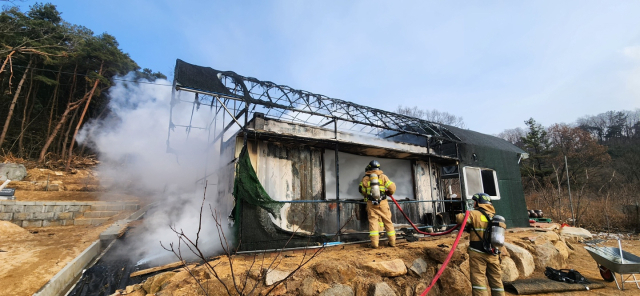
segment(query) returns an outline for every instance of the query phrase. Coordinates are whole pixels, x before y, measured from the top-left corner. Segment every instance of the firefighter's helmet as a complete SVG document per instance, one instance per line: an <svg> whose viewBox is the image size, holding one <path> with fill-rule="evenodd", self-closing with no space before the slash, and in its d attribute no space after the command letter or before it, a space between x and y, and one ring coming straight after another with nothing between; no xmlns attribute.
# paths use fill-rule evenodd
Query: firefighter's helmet
<svg viewBox="0 0 640 296"><path fill-rule="evenodd" d="M367 166L365 170L366 171L376 170L380 170L381 168L381 167L380 163L376 160L372 160Z"/></svg>
<svg viewBox="0 0 640 296"><path fill-rule="evenodd" d="M485 193L477 193L473 195L472 199L480 204L491 204L491 200L489 195Z"/></svg>

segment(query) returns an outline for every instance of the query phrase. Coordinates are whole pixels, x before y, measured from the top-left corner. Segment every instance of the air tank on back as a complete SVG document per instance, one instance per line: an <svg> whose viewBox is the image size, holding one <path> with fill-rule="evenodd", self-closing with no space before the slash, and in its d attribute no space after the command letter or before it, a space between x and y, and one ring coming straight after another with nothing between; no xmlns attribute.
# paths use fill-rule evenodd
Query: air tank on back
<svg viewBox="0 0 640 296"><path fill-rule="evenodd" d="M505 237L505 228L501 225L506 225L506 221L503 217L499 215L495 215L492 219L491 226L492 227L491 232L491 245L496 248L500 248L504 245Z"/></svg>

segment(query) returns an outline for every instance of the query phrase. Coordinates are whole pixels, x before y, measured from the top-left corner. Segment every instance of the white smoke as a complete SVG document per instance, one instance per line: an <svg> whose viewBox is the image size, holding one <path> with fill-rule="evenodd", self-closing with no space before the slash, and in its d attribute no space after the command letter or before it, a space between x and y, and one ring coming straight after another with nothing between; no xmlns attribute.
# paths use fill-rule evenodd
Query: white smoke
<svg viewBox="0 0 640 296"><path fill-rule="evenodd" d="M198 227L199 213L204 193L205 181L195 182L207 175L206 201L203 212L203 228L200 236L209 254L219 251L220 247L216 230L209 208L209 204L220 212L220 217L224 219L223 226L227 225L226 218L231 210L231 201L220 202L217 197L217 174L219 149L207 149L209 130L178 127L171 134L171 147L180 153L174 154L167 153L167 140L170 112L177 124L205 127L212 122L213 114L210 109L196 110L193 103L177 103L171 111L171 82L165 80L130 82L136 78L131 73L115 83L108 91L110 113L106 118L87 123L79 135L79 142L89 145L96 151L101 162L97 169L102 185L110 191L122 191L139 196L147 202L158 202L155 213L144 217L144 234L131 239L136 241L137 250L130 252L136 254L144 253L148 257L165 254L171 255L162 249L159 242L166 246L172 242L177 245L176 234L168 227L172 225L179 230L183 230L188 237L195 238ZM193 101L193 94L182 93L181 101ZM166 261L175 261L175 257L167 256ZM224 229L227 237L231 236L230 230ZM189 253L183 245L183 253Z"/></svg>

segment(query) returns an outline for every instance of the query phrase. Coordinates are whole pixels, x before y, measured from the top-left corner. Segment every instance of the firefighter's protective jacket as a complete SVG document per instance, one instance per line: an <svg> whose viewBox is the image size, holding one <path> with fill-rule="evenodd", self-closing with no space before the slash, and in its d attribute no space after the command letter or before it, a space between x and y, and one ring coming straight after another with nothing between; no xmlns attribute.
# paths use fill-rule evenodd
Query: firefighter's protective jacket
<svg viewBox="0 0 640 296"><path fill-rule="evenodd" d="M483 249L482 240L486 228L489 227L489 222L488 218L491 219L496 212L494 207L490 204L478 204L478 206L484 210L490 217L486 217L478 210L474 210L470 211L469 217L467 223L467 228L470 233L470 243L469 248L479 252L484 252ZM456 214L456 220L457 224L462 224L464 217L464 213ZM502 226L506 228L506 225L500 225ZM475 228L474 232L471 228Z"/></svg>
<svg viewBox="0 0 640 296"><path fill-rule="evenodd" d="M385 196L387 192L392 195L396 192L396 187L395 183L391 182L389 178L385 175L384 175L382 170L372 170L365 172L365 175L359 185L359 191L364 197L366 201L371 194L371 189L370 184L369 175L374 173L378 176L379 184L379 188L381 192L381 196Z"/></svg>
<svg viewBox="0 0 640 296"><path fill-rule="evenodd" d="M470 233L469 258L470 278L473 296L489 295L496 296L500 296L505 295L504 288L501 278L502 274L499 256L486 253L482 244L482 239L484 236L485 230L489 225L489 219L495 215L495 208L490 204L477 204L490 216L486 217L478 210L472 210L467 221L467 227ZM464 217L464 213L456 215L457 224L462 224ZM488 280L489 287L485 286ZM502 222L501 226L507 228ZM469 229L473 227L476 231Z"/></svg>

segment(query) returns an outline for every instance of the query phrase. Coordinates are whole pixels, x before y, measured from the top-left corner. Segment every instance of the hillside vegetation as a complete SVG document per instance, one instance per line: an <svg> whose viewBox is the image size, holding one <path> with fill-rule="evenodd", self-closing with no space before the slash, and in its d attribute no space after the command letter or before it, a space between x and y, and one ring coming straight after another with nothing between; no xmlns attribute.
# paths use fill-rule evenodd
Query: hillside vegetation
<svg viewBox="0 0 640 296"><path fill-rule="evenodd" d="M582 117L572 124L554 124L548 127L543 127L533 119L526 120L527 129L515 129L505 130L500 136L529 152L529 158L521 162L521 174L529 209L542 209L550 217L559 222L566 222L598 230L613 231L622 229L638 231L640 224L640 109L633 111L611 111L592 116Z"/></svg>
<svg viewBox="0 0 640 296"><path fill-rule="evenodd" d="M82 125L92 119L108 115L107 98L104 94L118 76L134 72L138 78L153 80L166 77L161 73L141 68L120 47L115 37L107 33L96 34L86 27L65 22L54 4L34 4L25 13L18 7L4 7L0 18L0 116L3 120L0 135L0 149L3 157L16 157L45 163L51 161L61 162L68 170L72 156L85 154L85 147L75 147L76 136Z"/></svg>

